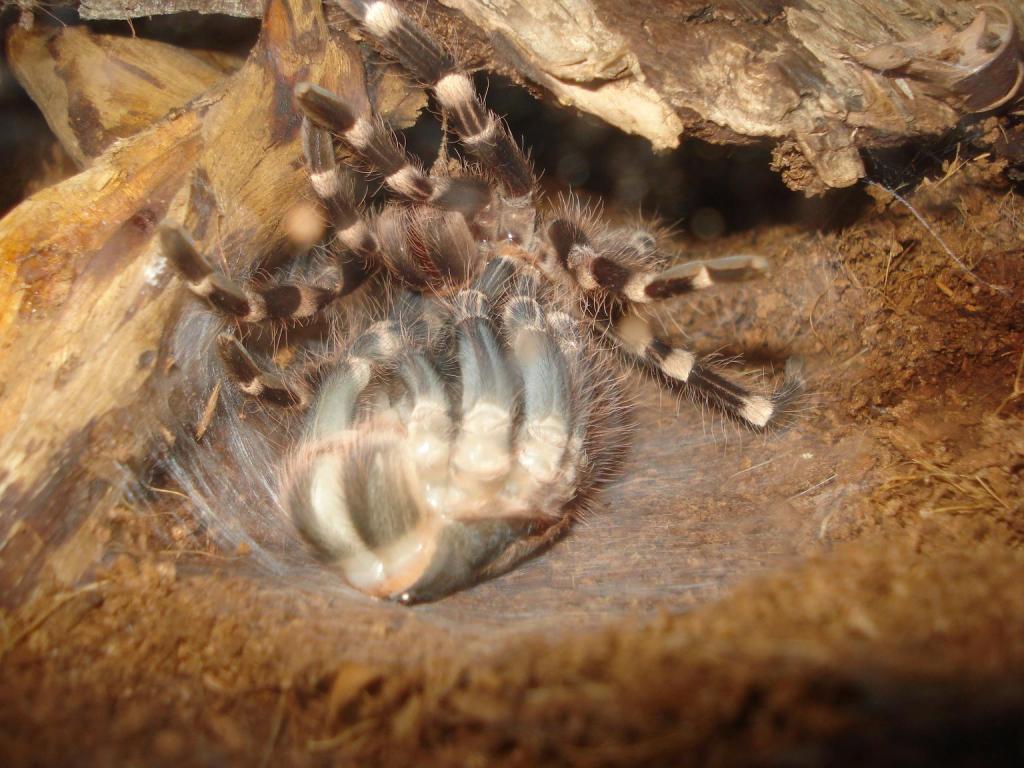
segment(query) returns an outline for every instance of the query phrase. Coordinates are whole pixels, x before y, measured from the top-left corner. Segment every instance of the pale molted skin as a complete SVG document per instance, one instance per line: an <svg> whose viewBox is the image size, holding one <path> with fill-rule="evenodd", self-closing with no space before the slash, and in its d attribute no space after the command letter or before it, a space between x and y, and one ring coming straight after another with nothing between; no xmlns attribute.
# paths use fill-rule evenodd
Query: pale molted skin
<svg viewBox="0 0 1024 768"><path fill-rule="evenodd" d="M436 599L507 570L556 539L570 524L576 511L612 477L631 434L629 411L620 390L621 360L758 430L772 423L796 388L787 386L772 396L751 391L716 371L712 363L660 337L642 307L667 298L762 274L767 260L752 255L677 263L660 251L660 237L642 227L615 228L573 202L545 208L531 166L502 123L479 99L471 80L425 32L388 2L351 2L346 6L378 42L431 90L462 150L474 161L455 176L429 176L382 121L311 82L295 86L296 103L303 112L303 149L312 190L319 198L332 235L309 260L307 280L293 264L280 279L242 286L213 269L181 226L166 225L161 234L165 252L194 293L235 324L296 323L331 315L333 303L364 286L373 286L381 319L347 342L328 338L330 351L299 373L265 371L233 332L219 337L222 362L243 393L274 406L307 410L306 425L283 473L282 498L298 529L320 557L355 588L375 597L414 602ZM336 164L335 139L348 147L357 168L375 173L395 200L374 211L363 210L352 198Z"/></svg>
<svg viewBox="0 0 1024 768"><path fill-rule="evenodd" d="M324 559L340 569L351 586L373 596L410 603L436 599L508 568L554 538L565 518L565 505L600 478L601 453L617 451L620 440L601 448L598 437L609 437L607 404L618 399L617 380L597 376L577 322L540 293L539 275L516 256L517 249L501 247L474 283L443 304L407 294L395 319L375 324L349 347L348 355L324 382L309 415L305 434L289 465L284 498L295 523ZM447 330L431 343L427 329L433 325ZM572 381L580 373L594 382ZM488 296L502 297L495 308ZM422 311L442 318L425 319Z"/></svg>

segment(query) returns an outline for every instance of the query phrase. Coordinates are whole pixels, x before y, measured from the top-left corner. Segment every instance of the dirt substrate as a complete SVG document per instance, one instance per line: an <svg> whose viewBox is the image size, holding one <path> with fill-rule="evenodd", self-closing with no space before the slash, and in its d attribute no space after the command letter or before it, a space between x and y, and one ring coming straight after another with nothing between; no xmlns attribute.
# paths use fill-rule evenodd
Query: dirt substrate
<svg viewBox="0 0 1024 768"><path fill-rule="evenodd" d="M569 538L512 574L434 605L408 609L356 600L322 572L266 573L249 549L225 550L170 489L86 526L51 562L35 598L0 618L0 761L5 765L329 765L357 761L372 765L900 764L1019 764L1024 757L1024 484L1024 309L1024 205L1009 185L1006 160L966 148L918 183L907 206L877 186L850 200L841 226L764 225L696 247L703 254L755 251L773 259L773 275L762 284L675 302L660 314L670 332L684 327L694 346L777 366L792 354L805 360L810 390L787 429L763 438L744 434L646 384L635 384L641 432L621 480Z"/></svg>

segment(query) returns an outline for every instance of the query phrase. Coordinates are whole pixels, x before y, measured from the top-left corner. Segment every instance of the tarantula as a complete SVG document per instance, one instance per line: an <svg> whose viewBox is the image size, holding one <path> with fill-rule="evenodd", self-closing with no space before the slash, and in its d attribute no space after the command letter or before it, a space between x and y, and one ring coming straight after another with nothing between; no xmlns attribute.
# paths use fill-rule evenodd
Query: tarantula
<svg viewBox="0 0 1024 768"><path fill-rule="evenodd" d="M329 262L327 271L308 268L309 278L243 286L213 270L182 227L167 223L161 230L163 248L193 292L219 313L241 325L313 319L380 271L389 314L342 348L295 373L266 370L233 332L218 337L223 366L245 394L279 407L308 410L306 425L281 474L282 497L294 523L322 558L340 568L350 585L371 595L411 602L435 599L504 571L556 538L571 523L572 510L608 480L630 433L613 354L760 430L774 421L783 395L758 395L724 377L692 352L661 340L636 307L762 272L767 264L761 257L739 256L671 265L647 229L613 229L571 203L545 214L532 167L499 118L486 108L467 73L426 32L386 1L354 5L360 24L417 79L429 87L452 132L473 161L455 175L427 175L378 116L358 113L337 95L308 82L294 88L303 115L303 145L310 181L333 231L315 263ZM341 182L333 137L337 137L360 166L380 176L393 199L376 213L362 210Z"/></svg>

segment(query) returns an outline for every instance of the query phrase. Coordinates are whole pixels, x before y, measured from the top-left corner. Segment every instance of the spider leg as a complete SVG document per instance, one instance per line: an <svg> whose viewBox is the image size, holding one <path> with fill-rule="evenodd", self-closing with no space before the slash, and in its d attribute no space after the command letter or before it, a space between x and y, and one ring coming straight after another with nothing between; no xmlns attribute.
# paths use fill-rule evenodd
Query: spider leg
<svg viewBox="0 0 1024 768"><path fill-rule="evenodd" d="M767 268L767 260L757 255L732 255L709 260L697 260L671 266L665 269L647 268L642 265L631 265L617 260L614 255L594 255L590 259L585 256L574 265L578 280L582 286L593 285L614 294L622 296L634 303L649 303L707 288L716 283L740 281L761 273Z"/></svg>
<svg viewBox="0 0 1024 768"><path fill-rule="evenodd" d="M581 322L567 312L558 309L547 312L547 321L552 337L556 340L570 372L572 427L567 446L561 494L556 491L550 503L560 506L587 488L595 467L599 464L591 454L612 450L620 443L615 440L606 440L606 435L599 435L597 441L591 440L591 431L599 420L599 387L594 383L607 376L607 370L596 370L593 357L588 351Z"/></svg>
<svg viewBox="0 0 1024 768"><path fill-rule="evenodd" d="M408 348L409 342L400 323L393 319L376 322L355 339L333 371L323 382L319 391L320 404L310 428L313 439L323 439L350 428L355 417L358 398L370 383L375 373L394 364L403 351Z"/></svg>
<svg viewBox="0 0 1024 768"><path fill-rule="evenodd" d="M205 301L219 313L246 323L254 323L274 319L301 319L314 316L336 298L336 291L313 285L279 284L261 288L245 289L226 276L214 270L200 253L190 235L179 225L164 223L159 232L163 251L185 280L190 290Z"/></svg>
<svg viewBox="0 0 1024 768"><path fill-rule="evenodd" d="M547 317L534 269L520 267L511 259L499 256L491 261L472 289L461 292L454 303L459 339L459 360L463 381L462 424L453 449L449 484L453 491L448 515L458 520L517 519L534 526L532 538L562 516L563 505L574 496L589 422L577 421L577 396L584 400L586 392L574 387L566 348L582 356L582 337L573 337L581 345L564 347ZM501 326L502 337L492 335L492 323ZM537 547L550 539L540 536ZM577 322L565 334L578 329ZM517 557L529 554L525 549Z"/></svg>
<svg viewBox="0 0 1024 768"><path fill-rule="evenodd" d="M335 238L327 247L335 274L330 287L308 284L278 284L248 289L213 269L200 252L188 232L181 225L166 223L159 230L163 251L186 281L191 291L208 302L219 313L246 323L255 323L274 319L295 320L313 317L336 299L354 291L371 275L376 267L378 243L341 186L330 134L304 120L302 130L303 149L310 182L328 214Z"/></svg>
<svg viewBox="0 0 1024 768"><path fill-rule="evenodd" d="M476 288L462 290L455 298L453 316L462 388L460 412L462 416L452 449L450 479L450 487L462 518L485 509L512 469L512 444L516 389L515 376L491 324L491 302L485 294Z"/></svg>
<svg viewBox="0 0 1024 768"><path fill-rule="evenodd" d="M543 264L549 270L560 268L569 273L584 292L599 299L590 303L590 313L600 325L607 324L621 351L630 359L658 375L665 383L682 388L755 428L765 428L776 414L779 399L756 394L724 377L690 351L680 347L675 347L656 337L648 321L631 310L629 305L645 303L709 286L717 278L724 281L743 279L761 271L767 263L759 256L738 256L688 263L664 269L656 264L653 238L639 231L628 239L619 237L617 248L600 251L594 247L579 223L563 217L549 224L547 234L555 264Z"/></svg>
<svg viewBox="0 0 1024 768"><path fill-rule="evenodd" d="M384 598L414 583L430 564L437 546L438 521L421 503L416 473L404 448L401 425L384 416L379 423L372 417L305 444L290 460L284 479L283 495L294 524L323 560L341 567L349 583L363 591Z"/></svg>
<svg viewBox="0 0 1024 768"><path fill-rule="evenodd" d="M532 275L523 271L514 281L502 314L502 323L512 355L520 374L522 390L522 414L515 440L515 466L502 491L509 511L525 516L558 515L564 502L572 495L575 472L567 470L566 461L574 431L573 396L568 363L554 335L538 298L538 287ZM553 503L553 497L560 497L561 503ZM557 485L562 492L554 492Z"/></svg>
<svg viewBox="0 0 1024 768"><path fill-rule="evenodd" d="M571 275L584 290L601 290L634 303L649 303L707 288L717 283L734 282L760 276L767 268L768 260L756 255L733 255L707 260L696 260L667 267L657 253L654 237L640 229L631 233L615 232L604 243L593 245L580 225L567 219L557 219L548 226L547 235L557 264Z"/></svg>
<svg viewBox="0 0 1024 768"><path fill-rule="evenodd" d="M448 469L451 451L451 438L453 427L449 412L447 397L443 381L432 363L422 353L413 353L403 357L397 370L397 375L404 385L411 398L411 408L406 418L407 442L422 485L423 496L428 506L440 515L446 514L448 481Z"/></svg>
<svg viewBox="0 0 1024 768"><path fill-rule="evenodd" d="M511 197L522 197L530 194L535 186L535 179L528 160L498 117L486 107L478 95L470 77L462 71L454 59L435 42L426 31L390 3L380 0L358 5L356 10L364 27L386 45L388 51L422 82L430 87L443 111L448 114L452 127L466 148L487 168L493 170Z"/></svg>
<svg viewBox="0 0 1024 768"><path fill-rule="evenodd" d="M639 273L626 284L630 288L626 292L627 297L638 303L662 300L716 284L736 282L754 278L764 273L768 266L767 260L759 255L747 254L737 254L705 260L696 260L672 266L659 273L647 275Z"/></svg>
<svg viewBox="0 0 1024 768"><path fill-rule="evenodd" d="M357 399L369 384L374 372L392 364L409 343L416 344L399 321L393 319L374 323L351 343L339 361L337 355L329 355L313 359L288 375L267 372L256 361L240 339L230 332L222 333L218 338L219 353L226 369L241 391L249 396L275 406L290 408L304 408L311 403L313 383L321 380L325 369L334 366L334 372L319 386L320 396L325 403L317 412L317 418L313 423L314 432L326 434L347 429L354 416Z"/></svg>
<svg viewBox="0 0 1024 768"><path fill-rule="evenodd" d="M611 329L623 353L630 359L656 374L664 383L681 387L754 428L765 428L777 414L778 398L757 394L715 372L706 362L701 360L692 352L681 347L671 345L656 336L648 320L627 309L612 320Z"/></svg>
<svg viewBox="0 0 1024 768"><path fill-rule="evenodd" d="M238 338L230 333L222 333L217 340L219 353L226 369L243 393L271 405L288 408L305 408L310 402L310 388L299 379L288 383L283 377L265 372L255 361Z"/></svg>
<svg viewBox="0 0 1024 768"><path fill-rule="evenodd" d="M343 189L336 164L333 141L329 132L312 124L309 120L304 118L302 128L303 151L311 184L327 213L334 237L327 249L339 272L335 294L341 296L351 292L361 285L377 269L379 245L355 205Z"/></svg>
<svg viewBox="0 0 1024 768"><path fill-rule="evenodd" d="M409 200L472 216L490 202L492 190L481 180L470 178L429 178L418 163L405 152L394 133L378 116L361 117L342 98L328 90L312 83L302 82L295 86L295 95L298 103L308 119L321 128L335 132L368 167L383 177L384 185L394 193Z"/></svg>
<svg viewBox="0 0 1024 768"><path fill-rule="evenodd" d="M422 338L409 336L410 318L398 310L391 320L376 323L352 342L345 356L321 387L319 404L300 452L290 460L283 493L296 526L324 558L341 566L350 584L384 598L409 587L423 575L444 543L438 535L441 517L433 507L444 507L449 433L444 384L420 349ZM393 382L393 375L406 386L405 406L412 400L411 414L397 415L384 391L371 389L374 381ZM368 392L376 395L375 407L367 416L358 406ZM423 483L429 469L441 487Z"/></svg>

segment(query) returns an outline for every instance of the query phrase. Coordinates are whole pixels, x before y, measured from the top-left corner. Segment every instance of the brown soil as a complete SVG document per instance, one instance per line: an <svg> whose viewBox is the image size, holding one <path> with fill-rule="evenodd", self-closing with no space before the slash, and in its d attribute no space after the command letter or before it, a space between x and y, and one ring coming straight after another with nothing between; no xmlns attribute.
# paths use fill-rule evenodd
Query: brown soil
<svg viewBox="0 0 1024 768"><path fill-rule="evenodd" d="M810 391L787 429L763 438L746 435L646 384L636 384L641 429L629 463L599 509L552 550L507 576L435 604L408 609L354 599L325 574L296 568L277 576L259 567L250 549L225 550L206 521L193 520L173 489L87 525L50 560L44 582L32 599L0 617L0 754L4 765L426 764L451 765L822 764L992 764L1024 756L1024 540L1023 206L1007 180L1007 163L994 153L952 160L908 198L933 233L902 203L878 187L850 225L829 232L782 225L760 227L703 246L709 254L756 250L773 258L774 275L762 285L676 302L661 314L667 329L686 328L694 346L778 365L792 353L806 360Z"/></svg>

